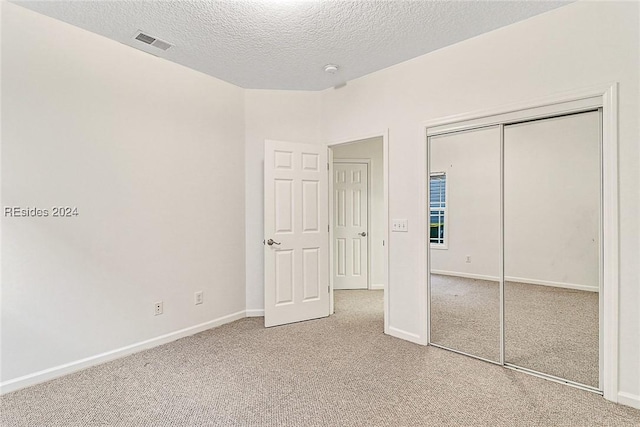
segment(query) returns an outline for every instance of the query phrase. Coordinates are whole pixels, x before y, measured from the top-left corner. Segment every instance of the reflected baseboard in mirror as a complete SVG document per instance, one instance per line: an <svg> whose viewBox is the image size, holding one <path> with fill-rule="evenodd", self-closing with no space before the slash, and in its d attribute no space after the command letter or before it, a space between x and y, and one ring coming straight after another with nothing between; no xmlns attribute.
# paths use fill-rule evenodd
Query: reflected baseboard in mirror
<svg viewBox="0 0 640 427"><path fill-rule="evenodd" d="M500 362L500 339L499 282L435 274L431 274L431 342L448 348L493 361Z"/></svg>
<svg viewBox="0 0 640 427"><path fill-rule="evenodd" d="M509 282L505 282L505 359L508 363L551 375L596 388L599 384L599 324L598 311L599 293L557 287Z"/></svg>

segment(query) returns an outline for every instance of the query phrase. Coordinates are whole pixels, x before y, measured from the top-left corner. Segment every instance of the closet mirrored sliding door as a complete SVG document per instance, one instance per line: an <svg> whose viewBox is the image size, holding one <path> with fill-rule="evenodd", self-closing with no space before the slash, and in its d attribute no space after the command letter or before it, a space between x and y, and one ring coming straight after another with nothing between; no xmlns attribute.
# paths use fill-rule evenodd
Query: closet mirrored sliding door
<svg viewBox="0 0 640 427"><path fill-rule="evenodd" d="M500 325L500 126L481 128L429 137L429 216L430 264L430 342L435 345L500 363L501 334Z"/></svg>
<svg viewBox="0 0 640 427"><path fill-rule="evenodd" d="M505 363L567 380L595 388L599 388L599 308L601 281L601 229L600 114L598 110L552 118L504 125L504 299Z"/></svg>

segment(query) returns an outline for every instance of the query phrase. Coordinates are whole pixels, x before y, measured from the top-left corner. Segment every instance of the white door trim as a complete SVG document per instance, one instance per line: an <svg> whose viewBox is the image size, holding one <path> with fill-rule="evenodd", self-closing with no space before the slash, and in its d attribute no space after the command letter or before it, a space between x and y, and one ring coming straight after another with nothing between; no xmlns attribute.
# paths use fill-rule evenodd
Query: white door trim
<svg viewBox="0 0 640 427"><path fill-rule="evenodd" d="M333 154L332 147L378 137L382 137L383 143L383 215L384 229L383 234L384 244L383 257L385 285L383 290L384 300L384 333L389 335L389 297L391 284L389 278L389 131L386 129L361 136L341 138L327 144L329 155L329 176L333 176ZM334 313L333 254L332 245L330 245L330 260L329 264L330 290L330 313ZM330 241L333 242L333 217L329 214L330 228ZM333 197L329 197L329 212L333 213ZM332 182L329 178L329 194L332 195L333 189Z"/></svg>
<svg viewBox="0 0 640 427"><path fill-rule="evenodd" d="M371 184L372 180L371 173L371 159L359 159L355 158L351 159L346 159L334 158L332 163L342 163L365 164L367 165L367 228L366 232L369 237L367 240L367 289L371 290L372 285L371 276L371 231L370 227L371 223ZM332 238L329 245L333 248L334 242ZM329 180L332 181L334 175L330 173ZM330 198L334 193L330 190ZM333 257L329 262L333 264ZM329 187L332 191L332 182ZM329 214L333 215L333 209ZM333 254L333 249L329 252Z"/></svg>
<svg viewBox="0 0 640 427"><path fill-rule="evenodd" d="M430 342L429 333L430 292L429 285L429 243L426 231L429 163L427 136L436 133L480 127L495 123L495 116L503 115L506 120L518 120L578 110L591 106L602 107L602 155L601 159L602 179L601 209L602 213L602 260L603 266L601 286L601 348L600 367L602 378L602 391L607 400L618 402L619 348L619 238L618 139L618 83L614 82L567 92L523 102L424 121L421 128L422 174L423 184L420 191L422 227L422 250L427 253L421 257L422 294L427 297L420 299L420 318L425 320L421 326L424 341Z"/></svg>

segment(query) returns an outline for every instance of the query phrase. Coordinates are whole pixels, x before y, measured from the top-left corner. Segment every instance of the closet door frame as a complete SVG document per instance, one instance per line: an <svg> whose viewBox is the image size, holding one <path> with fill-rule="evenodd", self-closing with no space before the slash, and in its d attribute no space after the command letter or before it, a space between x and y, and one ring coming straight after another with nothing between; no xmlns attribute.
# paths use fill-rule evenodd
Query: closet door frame
<svg viewBox="0 0 640 427"><path fill-rule="evenodd" d="M492 126L500 125L501 165L503 165L504 125L512 123L599 109L601 113L601 143L600 170L601 174L600 203L601 217L600 224L600 302L599 306L600 354L599 364L600 388L605 398L614 402L618 402L619 284L619 257L618 184L618 120L617 101L618 83L611 83L504 106L430 120L422 123L424 151L423 184L421 194L421 207L423 250L421 273L425 290L426 300L420 301L421 318L425 319L426 341L431 346L430 330L431 298L430 273L430 246L427 230L429 190L429 138L433 136ZM508 368L515 368L504 363L504 230L502 225L500 252L500 305L501 333L500 364ZM591 387L584 387L550 375L540 374L545 378L593 391ZM504 170L501 166L501 224L504 225L503 176ZM521 370L536 375L540 373Z"/></svg>

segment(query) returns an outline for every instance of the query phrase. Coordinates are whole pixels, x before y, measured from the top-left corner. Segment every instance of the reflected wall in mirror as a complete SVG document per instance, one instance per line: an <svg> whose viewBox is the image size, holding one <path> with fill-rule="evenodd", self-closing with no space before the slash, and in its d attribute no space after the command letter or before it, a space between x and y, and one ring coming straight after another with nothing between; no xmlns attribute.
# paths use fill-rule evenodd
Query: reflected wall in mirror
<svg viewBox="0 0 640 427"><path fill-rule="evenodd" d="M500 292L499 288L500 248L500 130L498 126L429 137L429 153L430 195L429 199L431 324L430 335L431 343L493 361L500 362Z"/></svg>
<svg viewBox="0 0 640 427"><path fill-rule="evenodd" d="M600 112L589 112L504 126L504 240L505 306L505 362L593 387L599 388L599 300L600 276Z"/></svg>

